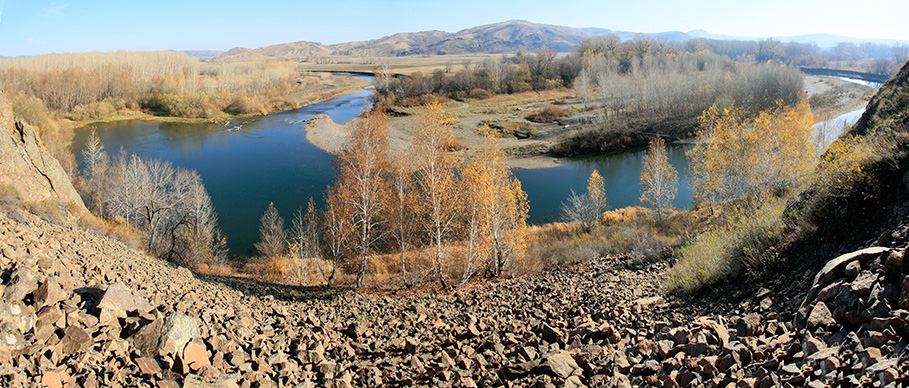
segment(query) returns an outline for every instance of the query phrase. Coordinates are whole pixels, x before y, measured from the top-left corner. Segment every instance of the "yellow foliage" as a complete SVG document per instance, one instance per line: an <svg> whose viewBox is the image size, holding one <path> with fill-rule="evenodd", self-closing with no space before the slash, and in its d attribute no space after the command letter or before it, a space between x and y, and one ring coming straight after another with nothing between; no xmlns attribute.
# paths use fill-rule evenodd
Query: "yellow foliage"
<svg viewBox="0 0 909 388"><path fill-rule="evenodd" d="M628 222L636 219L641 216L645 215L650 212L647 208L630 206L623 208L604 212L600 219L601 223L606 224L615 224Z"/></svg>
<svg viewBox="0 0 909 388"><path fill-rule="evenodd" d="M716 106L709 108L699 119L702 128L698 136L705 141L696 145L688 154L691 161L692 180L696 201L718 203L741 199L759 202L769 195L802 183L813 169L817 160L813 141L814 119L807 102L803 99L797 106L788 108L778 101L777 108L761 112L754 120L748 120L743 111L735 107L720 112Z"/></svg>

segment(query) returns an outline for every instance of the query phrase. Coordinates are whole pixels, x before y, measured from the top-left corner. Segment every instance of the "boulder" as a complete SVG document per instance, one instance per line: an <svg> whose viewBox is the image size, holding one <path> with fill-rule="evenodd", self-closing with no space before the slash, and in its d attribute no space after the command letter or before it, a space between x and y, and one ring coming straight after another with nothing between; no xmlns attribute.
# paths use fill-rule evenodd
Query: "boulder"
<svg viewBox="0 0 909 388"><path fill-rule="evenodd" d="M38 275L27 267L20 267L11 274L9 283L3 291L3 299L8 302L20 302L29 294L35 291L38 287Z"/></svg>
<svg viewBox="0 0 909 388"><path fill-rule="evenodd" d="M190 340L201 337L199 326L195 319L181 312L174 312L141 328L128 339L140 351L142 356L148 357L169 355L178 356Z"/></svg>
<svg viewBox="0 0 909 388"><path fill-rule="evenodd" d="M31 202L38 202L48 199L57 199L84 209L83 201L74 188L66 172L55 158L47 151L35 130L24 122L14 120L12 109L6 98L0 92L0 183L12 186L24 200Z"/></svg>
<svg viewBox="0 0 909 388"><path fill-rule="evenodd" d="M146 299L135 295L126 286L121 283L115 283L108 286L97 305L95 307L98 311L103 312L107 310L111 312L113 316L119 318L126 317L128 312L138 311L141 312L147 312L155 309Z"/></svg>

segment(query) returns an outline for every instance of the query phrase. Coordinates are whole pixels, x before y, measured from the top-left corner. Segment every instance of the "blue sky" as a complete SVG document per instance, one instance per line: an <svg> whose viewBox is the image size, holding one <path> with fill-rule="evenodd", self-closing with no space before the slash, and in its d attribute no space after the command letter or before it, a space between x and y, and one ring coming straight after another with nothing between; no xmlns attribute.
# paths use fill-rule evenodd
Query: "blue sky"
<svg viewBox="0 0 909 388"><path fill-rule="evenodd" d="M715 34L761 36L782 36L816 33L828 33L853 37L909 40L909 31L905 19L909 12L909 0L846 1L838 0L816 1L781 0L741 1L693 0L551 1L530 0L518 1L469 0L423 1L412 0L258 1L197 1L191 0L171 1L0 0L0 57L59 52L128 50L195 49L227 50L233 47L256 47L302 40L330 43L373 39L399 32L431 30L455 31L470 27L513 19L576 27L597 27L638 32L685 31L703 29Z"/></svg>

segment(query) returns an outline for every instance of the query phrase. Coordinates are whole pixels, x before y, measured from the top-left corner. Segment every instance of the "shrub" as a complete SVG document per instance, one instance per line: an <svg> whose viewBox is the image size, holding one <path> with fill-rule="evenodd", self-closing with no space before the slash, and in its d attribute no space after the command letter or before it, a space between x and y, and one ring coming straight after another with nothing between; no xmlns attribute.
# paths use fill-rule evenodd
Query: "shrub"
<svg viewBox="0 0 909 388"><path fill-rule="evenodd" d="M777 245L788 229L783 220L783 213L786 203L786 199L777 197L770 200L750 214L741 214L735 217L730 224L703 233L692 242L677 252L678 260L669 273L669 284L671 288L689 292L702 287L710 285L729 277L736 276L746 270L753 270L779 259L779 249Z"/></svg>
<svg viewBox="0 0 909 388"><path fill-rule="evenodd" d="M490 92L484 89L476 88L478 89L473 89L469 92L468 97L474 99L485 99L489 98L493 96Z"/></svg>
<svg viewBox="0 0 909 388"><path fill-rule="evenodd" d="M22 200L18 191L15 187L6 183L0 183L0 214L3 214L12 219L17 221L22 222L23 218L21 213L22 209Z"/></svg>
<svg viewBox="0 0 909 388"><path fill-rule="evenodd" d="M432 103L437 103L441 105L446 103L450 101L447 97L439 95L433 94L424 94L419 96L407 97L402 99L397 102L397 105L404 107L419 107L428 105Z"/></svg>
<svg viewBox="0 0 909 388"><path fill-rule="evenodd" d="M547 105L532 112L532 113L525 117L529 121L539 123L543 123L557 121L565 118L569 116L570 112L567 108L551 105Z"/></svg>
<svg viewBox="0 0 909 388"><path fill-rule="evenodd" d="M80 121L98 120L115 115L117 110L109 101L105 100L105 101L94 102L84 105L78 105L72 110L68 116L73 120Z"/></svg>

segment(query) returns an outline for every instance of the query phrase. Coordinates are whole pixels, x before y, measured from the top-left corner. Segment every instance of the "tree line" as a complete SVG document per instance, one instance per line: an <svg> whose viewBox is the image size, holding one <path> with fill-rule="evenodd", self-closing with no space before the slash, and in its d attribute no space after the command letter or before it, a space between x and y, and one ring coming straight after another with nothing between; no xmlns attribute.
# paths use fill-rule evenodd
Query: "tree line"
<svg viewBox="0 0 909 388"><path fill-rule="evenodd" d="M222 112L259 113L274 99L282 97L294 83L296 74L294 64L287 62L265 62L230 64L210 64L177 52L136 52L120 51L104 53L70 53L0 59L0 83L9 94L36 97L50 110L76 120L99 119L125 108L154 110L163 114L184 117L211 117Z"/></svg>

